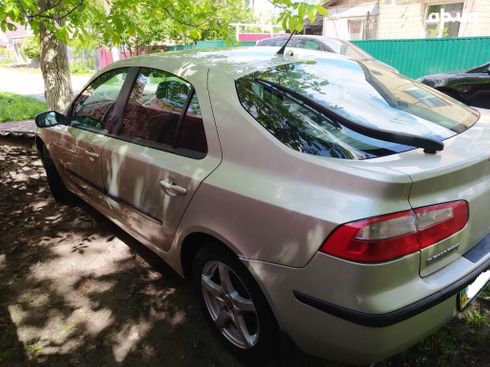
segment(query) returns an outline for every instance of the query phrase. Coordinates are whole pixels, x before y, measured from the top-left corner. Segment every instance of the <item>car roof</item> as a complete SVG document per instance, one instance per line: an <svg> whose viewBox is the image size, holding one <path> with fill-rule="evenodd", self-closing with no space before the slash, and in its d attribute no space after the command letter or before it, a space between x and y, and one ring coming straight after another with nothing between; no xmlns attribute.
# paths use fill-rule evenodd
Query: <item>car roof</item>
<svg viewBox="0 0 490 367"><path fill-rule="evenodd" d="M320 41L327 41L331 40L340 42L345 43L347 43L347 41L343 40L333 37L324 36L316 35L294 35L293 38L300 39L312 39ZM278 35L280 36L276 36L262 39L258 42L258 44L264 41L270 40L273 39L282 39L287 38L290 36L288 35Z"/></svg>
<svg viewBox="0 0 490 367"><path fill-rule="evenodd" d="M183 74L204 73L208 70L216 70L223 74L227 74L235 79L258 70L263 70L276 65L322 59L343 60L348 63L355 62L348 57L336 54L296 48L291 48L286 51L284 55L277 55L278 47L265 47L244 47L210 50L196 50L174 51L157 54L135 57L115 62L110 65L102 71L104 72L111 69L130 66L149 67L162 68L163 65L169 71L179 76L183 76Z"/></svg>

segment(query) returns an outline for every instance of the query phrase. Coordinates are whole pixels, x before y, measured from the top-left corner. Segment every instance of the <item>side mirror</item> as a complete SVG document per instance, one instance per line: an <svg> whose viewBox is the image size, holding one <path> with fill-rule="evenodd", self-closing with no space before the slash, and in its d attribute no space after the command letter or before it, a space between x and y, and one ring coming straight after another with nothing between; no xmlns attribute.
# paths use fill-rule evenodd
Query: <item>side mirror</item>
<svg viewBox="0 0 490 367"><path fill-rule="evenodd" d="M66 117L62 114L58 112L54 111L47 111L49 112L45 112L37 114L35 118L35 122L37 126L37 127L42 128L54 126L60 124L66 124Z"/></svg>

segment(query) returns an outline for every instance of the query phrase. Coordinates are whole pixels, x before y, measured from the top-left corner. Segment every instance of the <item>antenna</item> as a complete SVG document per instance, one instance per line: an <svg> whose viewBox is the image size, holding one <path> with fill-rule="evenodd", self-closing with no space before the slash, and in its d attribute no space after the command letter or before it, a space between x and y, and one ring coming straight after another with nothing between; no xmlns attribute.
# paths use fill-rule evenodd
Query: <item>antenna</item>
<svg viewBox="0 0 490 367"><path fill-rule="evenodd" d="M296 34L296 31L292 31L289 37L285 43L278 51L276 54L279 55L283 55L286 47L293 36L294 35Z"/></svg>

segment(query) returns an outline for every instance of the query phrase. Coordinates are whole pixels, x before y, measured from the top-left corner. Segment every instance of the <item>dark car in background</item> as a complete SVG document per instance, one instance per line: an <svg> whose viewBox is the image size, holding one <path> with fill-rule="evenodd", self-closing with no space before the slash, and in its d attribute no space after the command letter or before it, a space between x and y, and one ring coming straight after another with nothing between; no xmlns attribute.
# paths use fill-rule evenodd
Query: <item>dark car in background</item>
<svg viewBox="0 0 490 367"><path fill-rule="evenodd" d="M375 63L398 73L396 69L389 65L378 60L365 51L349 42L332 37L328 37L311 35L294 35L288 43L288 47L309 49L334 53L347 56L353 59L366 61ZM274 46L281 47L288 39L290 35L286 35L282 36L272 37L257 42L256 46Z"/></svg>
<svg viewBox="0 0 490 367"><path fill-rule="evenodd" d="M485 108L490 108L490 62L466 71L452 72L423 76L417 80L438 90L468 105Z"/></svg>

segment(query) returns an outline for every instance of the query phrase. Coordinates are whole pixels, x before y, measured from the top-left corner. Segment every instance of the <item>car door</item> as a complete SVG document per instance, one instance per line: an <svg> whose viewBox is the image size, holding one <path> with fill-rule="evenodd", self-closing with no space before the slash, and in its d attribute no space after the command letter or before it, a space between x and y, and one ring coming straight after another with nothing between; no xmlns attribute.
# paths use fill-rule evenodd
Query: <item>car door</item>
<svg viewBox="0 0 490 367"><path fill-rule="evenodd" d="M59 126L59 138L55 143L59 162L69 180L83 193L91 197L99 197L104 190L101 171L101 153L103 145L107 142L113 111L129 72L128 67L109 71L95 79L74 101L68 114L68 125Z"/></svg>
<svg viewBox="0 0 490 367"><path fill-rule="evenodd" d="M102 167L104 183L111 202L111 209L114 217L149 242L158 246L163 250L167 250L182 216L192 197L200 184L219 164L220 157L208 153L207 141L203 121L207 119L214 125L209 107L206 117L202 115L200 103L210 104L205 83L197 92L190 83L168 72L151 68L141 68L125 108L122 123L117 134L117 139L112 139L104 145Z"/></svg>

